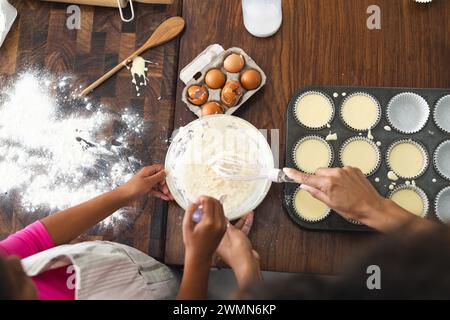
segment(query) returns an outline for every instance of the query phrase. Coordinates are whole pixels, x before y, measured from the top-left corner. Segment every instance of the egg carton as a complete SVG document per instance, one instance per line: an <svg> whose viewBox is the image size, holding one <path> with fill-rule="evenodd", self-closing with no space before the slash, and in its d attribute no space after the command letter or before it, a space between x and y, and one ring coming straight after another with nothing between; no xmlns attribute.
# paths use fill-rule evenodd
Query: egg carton
<svg viewBox="0 0 450 320"><path fill-rule="evenodd" d="M193 85L206 85L209 95L206 103L213 101L219 102L224 108L224 113L230 115L234 113L238 109L252 96L265 85L267 78L264 72L256 63L243 49L235 47L226 50L218 44L214 44L209 46L184 68L180 71L180 78L186 85L182 93L182 100L194 114L201 118L201 107L190 103L187 97L187 89ZM211 69L217 69L221 70L226 75L226 83L233 80L239 80L242 73L249 69L256 69L261 75L261 83L259 87L253 90L246 90L242 87L243 95L236 106L228 108L221 102L221 89L212 89L207 87L204 80L207 72ZM245 61L245 67L238 73L231 73L226 71L223 67L223 63L226 57L233 53L241 55Z"/></svg>

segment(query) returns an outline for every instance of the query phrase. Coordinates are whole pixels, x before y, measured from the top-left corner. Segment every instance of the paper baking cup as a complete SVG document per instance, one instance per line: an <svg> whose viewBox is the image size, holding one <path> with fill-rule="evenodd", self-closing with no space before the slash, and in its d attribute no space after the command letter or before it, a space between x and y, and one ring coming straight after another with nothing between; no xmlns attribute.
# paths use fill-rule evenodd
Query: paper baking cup
<svg viewBox="0 0 450 320"><path fill-rule="evenodd" d="M297 148L304 142L308 140L317 140L324 144L327 148L329 152L329 162L326 167L331 167L334 161L334 154L333 150L331 146L326 140L319 136L315 135L311 135L303 138L298 141L293 149L292 154L292 158L298 169L306 173L313 174L316 172L310 172L306 171L300 167L299 163L297 162L296 155Z"/></svg>
<svg viewBox="0 0 450 320"><path fill-rule="evenodd" d="M364 224L360 222L360 221L352 219L345 219L350 223L356 225L362 225Z"/></svg>
<svg viewBox="0 0 450 320"><path fill-rule="evenodd" d="M435 212L440 221L444 223L450 223L450 186L448 186L440 191L436 197L435 200Z"/></svg>
<svg viewBox="0 0 450 320"><path fill-rule="evenodd" d="M381 107L377 99L373 96L367 93L363 92L355 92L345 98L341 104L339 114L341 119L345 126L352 130L359 132L366 131L370 129L372 129L376 127L381 119L382 111L381 112ZM377 109L377 117L375 121L370 127L364 128L354 128L353 126L346 122L343 116L343 108L346 102L355 97L356 96L364 96L369 98L376 105Z"/></svg>
<svg viewBox="0 0 450 320"><path fill-rule="evenodd" d="M447 95L438 100L438 101L435 106L434 112L433 116L435 124L444 132L450 134L450 95Z"/></svg>
<svg viewBox="0 0 450 320"><path fill-rule="evenodd" d="M302 189L301 187L298 187L294 193L293 196L291 205L297 217L306 222L311 223L316 223L321 221L328 217L331 211L331 209L327 207L323 214L318 217L314 219L312 219L305 217L299 212L295 206L295 199L297 195ZM308 192L305 190L303 190L303 192Z"/></svg>
<svg viewBox="0 0 450 320"><path fill-rule="evenodd" d="M419 216L423 218L424 217L428 214L429 208L430 207L428 198L425 192L420 188L416 186L412 185L409 185L403 184L399 186L398 186L392 191L389 194L389 199L392 199L393 195L397 192L401 190L411 190L415 192L419 195L422 200L423 206L423 210L421 214Z"/></svg>
<svg viewBox="0 0 450 320"><path fill-rule="evenodd" d="M367 176L369 176L373 174L379 169L381 162L381 155L378 146L371 140L365 137L355 136L357 137L354 137L350 138L343 143L340 149L339 155L341 166L345 166L349 164L344 164L343 159L343 152L346 147L351 143L355 141L364 141L370 144L373 148L376 153L377 157L377 161L376 165L372 170L367 173L362 172Z"/></svg>
<svg viewBox="0 0 450 320"><path fill-rule="evenodd" d="M450 140L447 140L443 142L436 148L433 160L435 168L439 174L443 177L448 180L450 180Z"/></svg>
<svg viewBox="0 0 450 320"><path fill-rule="evenodd" d="M428 120L430 113L430 109L426 100L417 94L409 92L404 92L393 97L390 101L387 108L387 120L391 126L401 133L410 134L418 132L423 129Z"/></svg>
<svg viewBox="0 0 450 320"><path fill-rule="evenodd" d="M294 117L300 125L310 130L320 130L324 128L333 121L335 114L335 106L333 101L329 96L324 93L316 91L307 91L299 96L295 102L295 106L293 111L294 115ZM311 127L301 122L298 118L296 110L297 110L298 104L301 99L309 95L318 95L323 97L327 99L331 108L331 112L330 117L327 122L326 122L320 126L316 127Z"/></svg>
<svg viewBox="0 0 450 320"><path fill-rule="evenodd" d="M423 175L427 169L429 165L429 158L428 153L424 146L420 143L414 140L408 139L401 139L403 140L398 140L391 144L388 149L386 155L386 160L388 168L392 171L399 177L405 179L411 179L413 180ZM395 171L392 167L390 161L390 155L393 148L400 144L404 144L402 143L407 143L415 145L422 153L424 161L424 163L423 167L416 175L412 176L404 176ZM406 162L409 159L405 159Z"/></svg>

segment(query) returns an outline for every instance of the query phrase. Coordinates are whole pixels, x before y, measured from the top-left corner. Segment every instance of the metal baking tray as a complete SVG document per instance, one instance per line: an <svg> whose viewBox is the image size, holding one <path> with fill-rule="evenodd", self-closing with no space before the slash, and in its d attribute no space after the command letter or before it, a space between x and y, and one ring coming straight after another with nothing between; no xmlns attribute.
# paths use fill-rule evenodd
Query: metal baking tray
<svg viewBox="0 0 450 320"><path fill-rule="evenodd" d="M450 139L450 135L438 128L433 119L435 106L439 99L446 95L450 94L450 89L387 88L381 87L326 86L312 86L302 89L294 94L287 107L286 121L285 166L296 168L292 155L292 151L299 139L308 135L318 135L324 138L329 134L330 130L338 134L338 141L328 141L332 147L335 155L332 167L341 167L339 151L342 144L349 138L360 135L359 133L347 127L340 118L340 112L341 104L347 96L353 93L362 92L368 93L377 99L381 107L382 112L381 119L372 132L375 141L380 141L381 164L378 170L368 178L369 180L382 196L387 197L390 192L389 188L390 182L386 175L389 171L386 161L386 152L391 143L403 139L412 139L421 143L427 150L429 158L429 164L424 174L415 180L416 185L425 191L431 205L426 218L437 220L434 210L434 200L439 191L450 185L449 181L439 175L433 164L433 155L438 145L444 141ZM390 126L386 117L386 111L389 101L396 95L403 92L410 92L418 94L428 102L430 109L430 115L426 124L422 130L413 134L403 134L392 128L392 131L385 131L384 126ZM335 114L330 128L325 128L321 130L309 130L299 124L294 115L295 104L300 95L309 91L317 91L325 94L334 102ZM297 224L304 228L313 230L334 231L373 231L369 227L352 223L332 211L328 217L318 222L310 223L298 217L292 205L293 194L299 186L295 184L285 184L284 191L283 204L289 215ZM397 186L404 183L406 179L398 179ZM367 136L367 131L362 133L362 136ZM380 182L374 181L378 177Z"/></svg>

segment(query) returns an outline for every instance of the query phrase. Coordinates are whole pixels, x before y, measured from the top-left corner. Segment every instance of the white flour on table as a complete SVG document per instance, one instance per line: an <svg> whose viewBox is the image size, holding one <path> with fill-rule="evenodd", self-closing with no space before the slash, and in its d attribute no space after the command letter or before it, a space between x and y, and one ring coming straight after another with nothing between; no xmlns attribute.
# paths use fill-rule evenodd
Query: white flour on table
<svg viewBox="0 0 450 320"><path fill-rule="evenodd" d="M141 165L128 144L128 138L142 135L144 128L143 117L133 113L126 109L123 114L112 113L106 106L96 104L84 98L75 98L72 94L73 90L70 77L62 77L55 79L35 73L26 73L21 75L8 87L4 86L0 91L0 190L2 203L18 199L23 213L28 214L38 214L43 211L51 213L75 205L112 189L126 182ZM126 221L124 211L120 211L103 221L104 226L114 226L115 222ZM102 137L102 130L109 126L121 128L110 135L106 134Z"/></svg>

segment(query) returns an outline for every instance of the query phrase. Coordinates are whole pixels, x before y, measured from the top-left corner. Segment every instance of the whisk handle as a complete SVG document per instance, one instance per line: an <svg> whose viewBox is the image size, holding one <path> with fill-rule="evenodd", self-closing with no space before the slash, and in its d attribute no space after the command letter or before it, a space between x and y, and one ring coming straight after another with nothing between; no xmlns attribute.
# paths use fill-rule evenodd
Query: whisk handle
<svg viewBox="0 0 450 320"><path fill-rule="evenodd" d="M278 169L271 169L268 173L267 178L273 182L280 183L297 183L297 182L287 176L282 170Z"/></svg>

